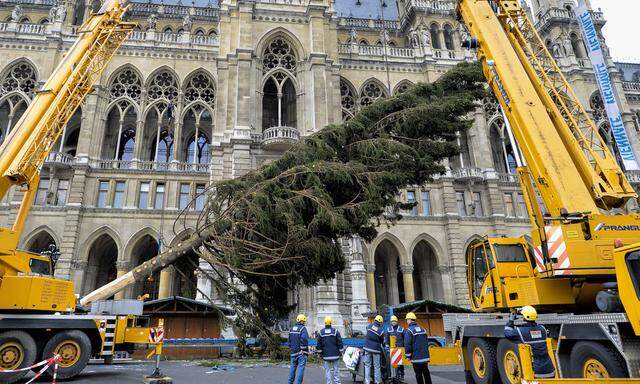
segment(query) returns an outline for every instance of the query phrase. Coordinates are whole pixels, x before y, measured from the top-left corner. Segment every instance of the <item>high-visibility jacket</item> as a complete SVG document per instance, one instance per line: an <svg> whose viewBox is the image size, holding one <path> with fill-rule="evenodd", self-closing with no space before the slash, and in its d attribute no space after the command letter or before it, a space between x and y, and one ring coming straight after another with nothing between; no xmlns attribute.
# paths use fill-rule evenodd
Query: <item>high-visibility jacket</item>
<svg viewBox="0 0 640 384"><path fill-rule="evenodd" d="M301 323L297 323L290 329L288 341L291 356L297 356L301 354L308 354L308 332L305 326Z"/></svg>
<svg viewBox="0 0 640 384"><path fill-rule="evenodd" d="M344 349L341 336L338 330L331 327L331 326L327 326L317 333L317 350L322 356L323 360L330 361L340 360L339 359Z"/></svg>
<svg viewBox="0 0 640 384"><path fill-rule="evenodd" d="M404 332L404 337L405 356L413 363L425 363L429 361L430 357L429 352L428 337L425 329L415 322L413 322Z"/></svg>
<svg viewBox="0 0 640 384"><path fill-rule="evenodd" d="M515 325L513 320L509 320L506 325L504 331L505 337L516 343L525 343L531 346L533 358L533 367L536 378L551 378L555 376L555 368L551 360L547 346L547 331L545 327L535 322L526 321L524 325Z"/></svg>
<svg viewBox="0 0 640 384"><path fill-rule="evenodd" d="M384 341L384 332L383 325L375 321L367 326L367 332L365 342L364 350L371 353L380 354L382 351L382 345Z"/></svg>

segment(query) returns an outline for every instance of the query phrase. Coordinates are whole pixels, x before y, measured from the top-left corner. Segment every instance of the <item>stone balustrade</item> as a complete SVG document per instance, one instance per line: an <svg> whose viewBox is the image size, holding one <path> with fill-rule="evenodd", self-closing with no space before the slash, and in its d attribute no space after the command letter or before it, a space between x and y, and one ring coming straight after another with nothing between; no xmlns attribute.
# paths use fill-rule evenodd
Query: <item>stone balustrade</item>
<svg viewBox="0 0 640 384"><path fill-rule="evenodd" d="M145 17L151 14L155 14L160 16L165 15L170 16L182 17L186 15L194 16L194 19L198 20L203 19L217 19L219 15L219 10L215 6L216 2L212 2L210 6L202 7L198 7L179 5L168 5L157 3L146 3L132 2L130 6L130 12L132 16L138 16Z"/></svg>
<svg viewBox="0 0 640 384"><path fill-rule="evenodd" d="M411 0L406 3L405 8L413 8L429 14L453 15L456 9L456 5L457 1L453 0Z"/></svg>
<svg viewBox="0 0 640 384"><path fill-rule="evenodd" d="M134 171L159 172L172 172L208 174L209 172L209 164L199 164L179 162L172 162L168 163L149 161L130 161L106 159L90 160L87 165L93 169L105 170ZM74 157L71 163L76 163L76 159Z"/></svg>
<svg viewBox="0 0 640 384"><path fill-rule="evenodd" d="M399 26L398 22L393 20L369 19L363 18L341 17L338 22L338 26L343 28L350 29L369 29L382 30L383 28L389 30L397 30Z"/></svg>
<svg viewBox="0 0 640 384"><path fill-rule="evenodd" d="M564 8L550 8L544 13L538 16L537 20L535 23L535 27L539 32L544 28L550 23L554 22L571 23L577 23L577 17L574 11L570 11ZM593 19L596 24L604 23L605 21L604 15L602 11L592 11L592 15Z"/></svg>
<svg viewBox="0 0 640 384"><path fill-rule="evenodd" d="M177 33L161 32L153 30L144 31L134 30L130 35L123 45L136 47L153 46L151 47L163 46L173 48L196 49L210 49L219 45L218 35L197 35L189 33ZM65 40L73 40L77 37L79 26L60 25L56 26L50 23L44 24L4 22L0 22L0 38L4 37L14 39L23 37L30 40L45 40L49 37L60 37Z"/></svg>
<svg viewBox="0 0 640 384"><path fill-rule="evenodd" d="M385 56L388 58L399 60L413 59L425 56L421 49L387 46L385 51L385 47L377 45L340 44L338 47L338 54L348 55L352 58L360 56L364 59L369 60L375 59L379 60L383 60ZM463 59L462 53L449 50L433 50L426 55L439 59L444 59L459 60Z"/></svg>
<svg viewBox="0 0 640 384"><path fill-rule="evenodd" d="M278 126L269 128L263 131L262 138L262 146L268 149L285 149L296 142L300 141L300 133L296 128L284 126Z"/></svg>
<svg viewBox="0 0 640 384"><path fill-rule="evenodd" d="M65 153L57 152L50 152L45 160L45 164L52 165L56 165L71 166L75 159L74 157Z"/></svg>
<svg viewBox="0 0 640 384"><path fill-rule="evenodd" d="M623 82L622 84L624 92L629 93L640 94L640 82Z"/></svg>

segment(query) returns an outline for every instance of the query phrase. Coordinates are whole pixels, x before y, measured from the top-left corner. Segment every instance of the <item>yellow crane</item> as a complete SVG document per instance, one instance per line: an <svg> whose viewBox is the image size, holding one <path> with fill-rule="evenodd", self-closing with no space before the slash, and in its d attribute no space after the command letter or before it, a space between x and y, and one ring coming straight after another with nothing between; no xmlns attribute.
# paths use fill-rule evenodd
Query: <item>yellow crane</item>
<svg viewBox="0 0 640 384"><path fill-rule="evenodd" d="M13 372L0 372L0 383L12 383L23 377L28 372L15 371L51 357L55 354L60 356L58 378L63 379L73 377L82 371L91 357L100 357L110 361L118 347L127 348L134 343L144 343L162 347L156 336L156 330L143 324L147 319L136 316L142 313L142 302L132 301L125 305L101 308L94 314L76 314L76 299L72 282L53 277L52 263L49 257L18 250L17 246L28 214L38 187L40 170L47 156L62 133L65 125L88 94L115 52L136 25L122 20L126 9L116 0L107 0L97 13L92 14L79 30L79 36L46 82L0 148L0 198L4 197L11 187L23 188L24 196L16 219L11 228L0 228L0 370ZM52 373L53 366L47 372Z"/></svg>
<svg viewBox="0 0 640 384"><path fill-rule="evenodd" d="M640 344L640 246L616 249L640 240L640 215L624 211L628 201L638 197L597 129L529 19L519 0L459 0L458 11L473 37L465 45L476 49L490 87L497 98L509 122L525 164L517 169L532 227L531 235L515 238L487 238L471 246L467 252L467 277L471 305L476 313L446 315L449 338L462 346L466 370L476 383L519 383L522 379L522 368L517 347L504 337L505 312L526 305L533 305L543 312L539 319L549 331L560 374L564 377L598 379L620 377L640 377L638 349Z"/></svg>

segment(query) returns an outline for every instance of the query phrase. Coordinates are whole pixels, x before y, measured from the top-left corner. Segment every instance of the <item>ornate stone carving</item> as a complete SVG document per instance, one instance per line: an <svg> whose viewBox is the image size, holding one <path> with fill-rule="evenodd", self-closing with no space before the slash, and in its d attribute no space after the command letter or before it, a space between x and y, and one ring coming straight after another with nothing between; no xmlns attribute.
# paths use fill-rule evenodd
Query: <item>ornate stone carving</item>
<svg viewBox="0 0 640 384"><path fill-rule="evenodd" d="M142 91L142 83L137 73L131 68L125 68L119 72L112 82L109 88L109 96L110 100L114 100L120 97L125 96L139 102Z"/></svg>
<svg viewBox="0 0 640 384"><path fill-rule="evenodd" d="M20 4L16 4L12 11L11 16L11 21L15 22L19 22L22 16L23 16L23 12L22 8Z"/></svg>
<svg viewBox="0 0 640 384"><path fill-rule="evenodd" d="M183 28L186 32L190 32L192 28L192 24L193 24L191 17L189 14L188 14L183 17L182 25L183 23Z"/></svg>
<svg viewBox="0 0 640 384"><path fill-rule="evenodd" d="M277 37L270 42L263 55L263 72L267 72L275 68L283 68L292 72L295 71L297 63L296 55L288 41L281 37Z"/></svg>
<svg viewBox="0 0 640 384"><path fill-rule="evenodd" d="M422 46L426 48L431 47L431 41L430 32L424 25L420 25L420 38Z"/></svg>
<svg viewBox="0 0 640 384"><path fill-rule="evenodd" d="M150 30L155 30L157 25L157 15L154 13L153 13L149 15L147 19L147 28Z"/></svg>
<svg viewBox="0 0 640 384"><path fill-rule="evenodd" d="M0 85L0 96L15 91L19 91L31 98L34 96L36 84L36 72L32 65L24 60L13 65L6 74Z"/></svg>

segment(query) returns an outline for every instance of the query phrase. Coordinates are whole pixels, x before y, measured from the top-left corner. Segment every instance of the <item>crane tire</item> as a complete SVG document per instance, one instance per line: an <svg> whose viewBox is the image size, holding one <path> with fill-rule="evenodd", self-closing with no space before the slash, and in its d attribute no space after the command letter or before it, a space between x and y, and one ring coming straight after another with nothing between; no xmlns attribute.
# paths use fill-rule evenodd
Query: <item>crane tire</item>
<svg viewBox="0 0 640 384"><path fill-rule="evenodd" d="M59 362L57 376L58 379L69 379L81 373L88 363L91 356L92 348L90 339L84 332L77 330L70 330L66 331L61 331L48 340L43 350L43 357L47 358L57 354L63 359ZM44 373L51 377L54 371L54 367L52 366Z"/></svg>
<svg viewBox="0 0 640 384"><path fill-rule="evenodd" d="M518 346L510 340L504 338L499 340L497 347L497 360L498 370L502 383L514 384L522 382L522 368L519 357Z"/></svg>
<svg viewBox="0 0 640 384"><path fill-rule="evenodd" d="M496 348L494 344L489 341L482 338L473 337L469 339L467 346L467 356L469 363L471 374L475 383L478 384L496 384L500 383L500 379L497 368L496 359Z"/></svg>
<svg viewBox="0 0 640 384"><path fill-rule="evenodd" d="M37 350L37 346L32 336L25 332L21 331L7 331L0 334L0 368L6 370L13 370L32 366L36 362ZM0 373L0 383L13 383L24 377L29 371L6 373Z"/></svg>
<svg viewBox="0 0 640 384"><path fill-rule="evenodd" d="M590 341L580 341L574 345L571 352L570 359L570 375L574 378L592 378L596 379L603 378L628 378L629 374L623 357L613 348L602 343Z"/></svg>

